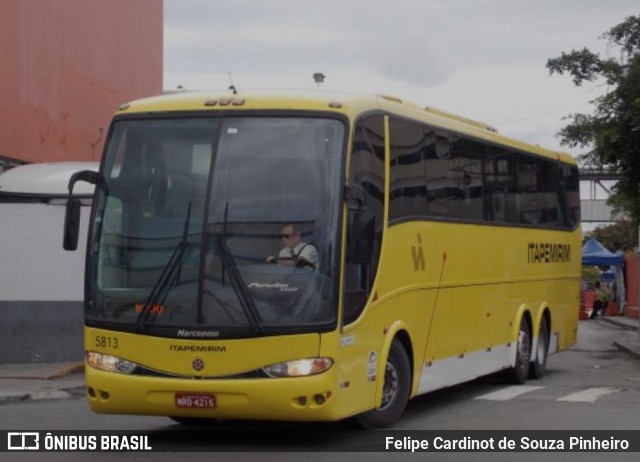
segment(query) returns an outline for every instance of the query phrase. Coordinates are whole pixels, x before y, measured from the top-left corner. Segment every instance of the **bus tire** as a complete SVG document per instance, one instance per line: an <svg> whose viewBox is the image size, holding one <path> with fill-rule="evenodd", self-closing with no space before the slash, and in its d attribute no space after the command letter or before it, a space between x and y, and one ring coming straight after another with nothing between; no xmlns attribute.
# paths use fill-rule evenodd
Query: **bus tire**
<svg viewBox="0 0 640 462"><path fill-rule="evenodd" d="M538 379L542 378L546 369L546 365L549 347L549 337L550 339L548 323L543 316L540 325L535 359L530 363L529 378L534 379Z"/></svg>
<svg viewBox="0 0 640 462"><path fill-rule="evenodd" d="M382 403L380 407L364 413L356 417L357 422L359 426L367 429L382 428L388 427L394 424L401 416L408 402L411 388L411 367L409 359L405 349L398 340L393 340L388 356L385 368Z"/></svg>
<svg viewBox="0 0 640 462"><path fill-rule="evenodd" d="M504 378L508 383L519 384L525 383L528 377L530 364L532 342L531 335L531 328L527 319L523 316L519 327L516 351L516 358L514 366L506 370L504 374Z"/></svg>
<svg viewBox="0 0 640 462"><path fill-rule="evenodd" d="M185 417L169 416L170 419L180 424L185 425L195 426L204 425L212 425L216 424L218 419L213 418L193 417Z"/></svg>

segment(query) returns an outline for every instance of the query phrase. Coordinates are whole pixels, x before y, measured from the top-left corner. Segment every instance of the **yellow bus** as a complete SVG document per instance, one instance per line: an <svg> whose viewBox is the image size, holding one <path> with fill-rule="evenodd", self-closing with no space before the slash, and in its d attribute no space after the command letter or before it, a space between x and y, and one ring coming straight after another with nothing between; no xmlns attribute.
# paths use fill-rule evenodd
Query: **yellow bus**
<svg viewBox="0 0 640 462"><path fill-rule="evenodd" d="M577 331L581 241L577 166L572 157L501 136L491 127L449 113L388 97L317 93L298 94L240 93L179 93L140 100L121 106L113 119L99 172L78 172L68 184L86 180L96 185L86 263L85 337L87 398L92 409L100 413L163 415L182 423L223 418L304 421L333 421L355 416L364 427L384 427L395 423L412 397L499 371L515 384L543 376L548 355L573 345ZM76 248L78 208L72 199L68 202L64 248ZM293 239L298 249L286 253Z"/></svg>

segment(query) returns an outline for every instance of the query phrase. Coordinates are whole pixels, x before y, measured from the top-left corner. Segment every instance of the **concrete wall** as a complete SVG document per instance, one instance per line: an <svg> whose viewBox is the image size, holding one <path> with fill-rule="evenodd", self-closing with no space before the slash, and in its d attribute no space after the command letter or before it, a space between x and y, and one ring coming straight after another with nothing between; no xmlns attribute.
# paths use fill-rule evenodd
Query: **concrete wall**
<svg viewBox="0 0 640 462"><path fill-rule="evenodd" d="M626 274L625 274L627 289L627 305L625 308L624 314L628 317L636 319L640 316L640 304L639 295L640 273L640 256L636 255L627 255L625 259Z"/></svg>
<svg viewBox="0 0 640 462"><path fill-rule="evenodd" d="M82 360L84 351L83 342L83 302L19 301L0 301L0 363L46 363Z"/></svg>
<svg viewBox="0 0 640 462"><path fill-rule="evenodd" d="M74 252L68 252L62 249L63 226L65 205L0 203L0 301L35 301L82 302L84 295L84 264L90 207L81 207L81 226L78 250ZM0 318L0 330L4 325L3 318Z"/></svg>
<svg viewBox="0 0 640 462"><path fill-rule="evenodd" d="M0 363L26 363L72 361L83 359L83 337L84 262L86 250L86 240L90 207L82 207L80 236L78 250L72 253L62 250L62 235L65 207L61 205L0 203Z"/></svg>

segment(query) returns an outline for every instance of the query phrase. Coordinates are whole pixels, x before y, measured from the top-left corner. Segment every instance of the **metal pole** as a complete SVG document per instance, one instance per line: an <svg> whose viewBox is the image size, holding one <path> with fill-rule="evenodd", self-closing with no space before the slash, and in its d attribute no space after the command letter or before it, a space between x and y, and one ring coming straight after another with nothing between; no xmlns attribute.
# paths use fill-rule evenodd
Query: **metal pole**
<svg viewBox="0 0 640 462"><path fill-rule="evenodd" d="M635 259L636 275L635 275L637 283L637 294L636 307L637 309L636 314L638 321L638 326L637 333L640 338L640 254L636 251Z"/></svg>

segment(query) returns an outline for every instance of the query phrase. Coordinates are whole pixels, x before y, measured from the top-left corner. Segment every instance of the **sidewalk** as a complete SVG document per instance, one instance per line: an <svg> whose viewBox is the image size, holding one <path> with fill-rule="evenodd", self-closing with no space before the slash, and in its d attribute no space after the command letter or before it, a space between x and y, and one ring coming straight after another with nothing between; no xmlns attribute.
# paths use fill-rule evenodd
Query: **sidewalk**
<svg viewBox="0 0 640 462"><path fill-rule="evenodd" d="M613 344L619 349L640 360L640 334L638 320L623 316L605 316L603 317L597 317L590 322L599 321L614 325L626 331L625 335L621 335L620 338L614 340Z"/></svg>
<svg viewBox="0 0 640 462"><path fill-rule="evenodd" d="M0 364L0 405L28 400L49 399L64 399L76 396L84 396L84 362L68 362L64 363L42 364Z"/></svg>

